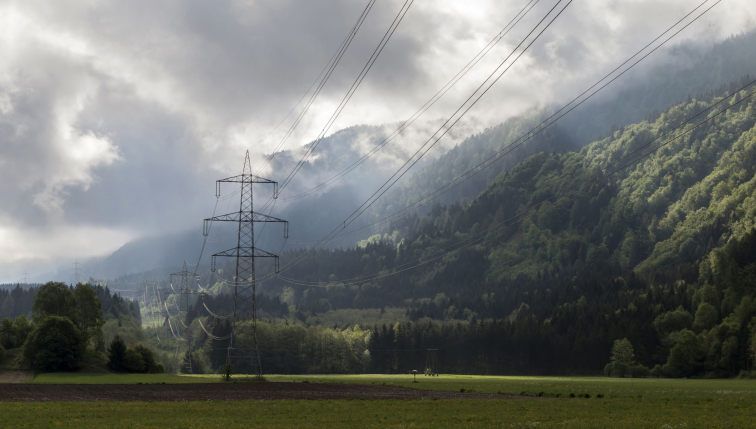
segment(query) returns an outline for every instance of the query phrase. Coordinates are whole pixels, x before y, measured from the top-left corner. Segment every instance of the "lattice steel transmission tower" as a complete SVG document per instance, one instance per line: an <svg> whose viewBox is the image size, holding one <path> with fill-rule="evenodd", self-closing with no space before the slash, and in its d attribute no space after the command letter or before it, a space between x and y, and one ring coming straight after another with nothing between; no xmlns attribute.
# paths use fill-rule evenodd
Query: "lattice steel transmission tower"
<svg viewBox="0 0 756 429"><path fill-rule="evenodd" d="M174 284L174 276L179 280L179 288L177 300L178 314L179 323L185 326L185 333L189 332L185 323L186 315L189 310L189 297L196 293L192 288L193 283L197 280L198 276L187 270L187 264L184 260L182 271L170 274L170 282L172 289ZM185 373L192 373L191 360L183 363L178 360L183 356L179 353L179 347L181 340L177 338L177 346L175 360L178 374L183 369ZM183 339L187 344L186 348L188 351L188 338Z"/></svg>
<svg viewBox="0 0 756 429"><path fill-rule="evenodd" d="M253 184L273 184L273 199L277 198L278 188L277 182L256 176L252 174L248 150L245 156L243 174L216 181L216 197L220 197L220 189L221 183L238 183L240 187L240 200L239 211L211 218L205 219L203 233L207 237L212 222L238 222L237 246L222 252L212 255L211 272L216 270L216 257L231 257L236 258L236 269L233 283L234 293L234 301L231 336L229 341L226 365L232 365L233 358L244 359L250 357L252 365L256 363L257 375L262 376L262 370L256 332L256 295L255 258L273 258L275 263L275 270L278 274L279 261L277 255L271 253L255 247L254 230L254 223L271 222L277 222L284 223L284 237L288 239L288 225L287 221L253 211ZM254 343L254 356L249 356L234 352L234 340L238 340L240 329L244 324L238 323L247 318L251 311L252 335Z"/></svg>
<svg viewBox="0 0 756 429"><path fill-rule="evenodd" d="M78 264L78 259L72 264L74 268L72 275L72 283L75 285L79 283L81 275L80 274L80 268L81 264L79 262Z"/></svg>
<svg viewBox="0 0 756 429"><path fill-rule="evenodd" d="M427 349L425 370L423 375L430 376L438 376L438 366L437 353L438 349Z"/></svg>

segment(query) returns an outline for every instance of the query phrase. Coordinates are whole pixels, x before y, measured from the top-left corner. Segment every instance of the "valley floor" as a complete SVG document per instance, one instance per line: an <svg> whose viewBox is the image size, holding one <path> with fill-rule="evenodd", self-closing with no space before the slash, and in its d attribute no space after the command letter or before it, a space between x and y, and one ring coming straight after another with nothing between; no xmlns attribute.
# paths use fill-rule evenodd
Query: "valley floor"
<svg viewBox="0 0 756 429"><path fill-rule="evenodd" d="M418 383L413 383L410 375L266 376L268 383L230 383L229 390L259 389L268 390L294 386L298 391L355 392L349 399L283 400L246 399L242 400L184 400L180 397L164 402L160 399L122 402L0 402L0 427L236 427L309 428L394 427L398 428L489 427L526 428L530 427L589 428L608 427L631 428L756 427L752 417L756 409L756 380L624 379L595 377L514 377L442 375L438 377L417 376ZM70 390L85 389L111 389L155 391L161 389L220 390L224 384L171 386L170 383L218 383L219 376L132 375L120 374L42 374L18 387L67 389L65 386L43 386L47 384L78 384ZM428 392L399 397L413 397L421 399L367 399L375 396L363 392L401 392L400 387L447 392L448 396ZM138 387L138 383L160 384ZM323 398L334 398L324 393Z"/></svg>

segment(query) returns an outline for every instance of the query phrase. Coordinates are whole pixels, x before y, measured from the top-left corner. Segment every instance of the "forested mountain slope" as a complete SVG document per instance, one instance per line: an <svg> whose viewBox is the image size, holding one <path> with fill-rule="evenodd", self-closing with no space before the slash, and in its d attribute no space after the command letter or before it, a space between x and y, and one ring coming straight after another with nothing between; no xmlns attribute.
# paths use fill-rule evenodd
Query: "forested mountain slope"
<svg viewBox="0 0 756 429"><path fill-rule="evenodd" d="M601 136L614 132L620 127L641 121L691 96L730 82L756 70L756 52L752 47L756 41L756 31L743 35L735 36L704 51L693 46L681 45L667 51L664 58L656 63L642 64L603 91L597 98L581 106L561 119L546 132L539 135L471 179L434 200L434 204L452 204L464 198L474 199L500 173L509 169L527 157L539 152L562 152L579 148ZM429 167L419 172L399 188L388 192L369 214L375 220L408 205L438 188L512 143L554 112L555 108L551 107L514 118L471 137L454 149L441 156ZM426 214L432 204L420 211Z"/></svg>

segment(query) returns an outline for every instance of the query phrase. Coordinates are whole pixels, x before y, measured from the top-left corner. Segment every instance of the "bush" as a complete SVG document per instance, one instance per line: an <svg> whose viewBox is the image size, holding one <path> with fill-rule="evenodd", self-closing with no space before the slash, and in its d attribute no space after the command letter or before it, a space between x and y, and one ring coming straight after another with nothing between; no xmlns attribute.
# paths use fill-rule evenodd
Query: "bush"
<svg viewBox="0 0 756 429"><path fill-rule="evenodd" d="M165 368L163 364L158 362L155 368L155 373L163 373L165 372Z"/></svg>
<svg viewBox="0 0 756 429"><path fill-rule="evenodd" d="M71 320L65 317L55 316L48 316L35 326L24 345L23 356L26 363L29 367L37 371L53 372L58 371L73 371L79 368L85 347L81 333Z"/></svg>
<svg viewBox="0 0 756 429"><path fill-rule="evenodd" d="M604 372L605 376L610 377L620 377L618 378L628 377L639 378L648 376L650 373L649 369L644 366L639 364L627 365L617 362L613 362L605 365Z"/></svg>
<svg viewBox="0 0 756 429"><path fill-rule="evenodd" d="M132 348L126 350L124 357L124 362L126 371L133 373L140 373L145 372L146 365L144 360L139 352Z"/></svg>
<svg viewBox="0 0 756 429"><path fill-rule="evenodd" d="M126 344L119 335L116 335L111 342L108 348L108 366L112 371L121 372L127 371L127 368L125 360L125 356L127 349Z"/></svg>
<svg viewBox="0 0 756 429"><path fill-rule="evenodd" d="M0 362L2 362L4 358L5 354L5 349L1 344L0 347Z"/></svg>
<svg viewBox="0 0 756 429"><path fill-rule="evenodd" d="M664 377L668 375L664 370L664 369L661 365L657 364L650 372L651 375L657 378Z"/></svg>

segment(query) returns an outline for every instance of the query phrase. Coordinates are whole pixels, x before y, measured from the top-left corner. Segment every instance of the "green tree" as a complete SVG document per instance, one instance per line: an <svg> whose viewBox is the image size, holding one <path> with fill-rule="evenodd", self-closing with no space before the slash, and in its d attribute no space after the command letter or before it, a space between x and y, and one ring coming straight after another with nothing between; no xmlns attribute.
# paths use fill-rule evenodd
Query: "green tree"
<svg viewBox="0 0 756 429"><path fill-rule="evenodd" d="M630 366L635 364L635 356L633 346L627 338L620 340L615 340L612 350L611 362L617 363Z"/></svg>
<svg viewBox="0 0 756 429"><path fill-rule="evenodd" d="M47 316L36 324L24 346L23 357L28 366L37 371L49 372L64 371L73 371L79 368L85 348L81 332L68 318L56 316Z"/></svg>
<svg viewBox="0 0 756 429"><path fill-rule="evenodd" d="M13 344L12 339L15 333L12 321L8 318L3 318L0 322L0 345L6 348L12 348Z"/></svg>
<svg viewBox="0 0 756 429"><path fill-rule="evenodd" d="M32 327L29 322L25 315L21 315L16 317L13 323L13 330L16 336L18 345L24 344L28 336L32 330Z"/></svg>
<svg viewBox="0 0 756 429"><path fill-rule="evenodd" d="M145 372L146 364L140 353L132 348L129 348L125 351L123 360L126 372L136 373L140 373Z"/></svg>
<svg viewBox="0 0 756 429"><path fill-rule="evenodd" d="M673 335L674 345L671 350L667 362L664 366L665 372L673 377L685 377L693 375L696 373L704 357L697 337L691 330L685 329Z"/></svg>
<svg viewBox="0 0 756 429"><path fill-rule="evenodd" d="M605 374L608 376L624 377L628 375L633 375L638 372L633 346L627 338L620 340L615 340L611 352L610 363L605 366Z"/></svg>
<svg viewBox="0 0 756 429"><path fill-rule="evenodd" d="M152 350L140 344L136 344L133 348L136 352L140 354L144 363L144 372L149 373L157 373L157 362L155 361L154 354Z"/></svg>
<svg viewBox="0 0 756 429"><path fill-rule="evenodd" d="M718 312L714 306L707 302L702 302L699 306L695 314L695 319L693 325L693 330L697 332L707 329L709 329L716 325L718 320Z"/></svg>
<svg viewBox="0 0 756 429"><path fill-rule="evenodd" d="M108 366L112 371L121 372L127 371L125 356L127 350L127 346L120 336L116 335L111 342L108 348Z"/></svg>
<svg viewBox="0 0 756 429"><path fill-rule="evenodd" d="M95 292L89 285L80 283L76 287L73 294L76 304L76 317L88 345L90 338L97 343L102 341L103 332L102 327L105 323L101 303Z"/></svg>
<svg viewBox="0 0 756 429"><path fill-rule="evenodd" d="M48 282L37 291L32 308L34 314L32 321L35 324L49 316L57 316L67 318L78 325L78 320L75 300L74 295L71 291L64 283L56 282Z"/></svg>
<svg viewBox="0 0 756 429"><path fill-rule="evenodd" d="M654 322L654 326L661 335L664 335L690 328L693 321L693 316L681 306L676 310L667 312L658 316Z"/></svg>
<svg viewBox="0 0 756 429"><path fill-rule="evenodd" d="M0 305L0 318L7 318L12 317L13 311L15 307L15 302L11 294L8 294L7 296Z"/></svg>

